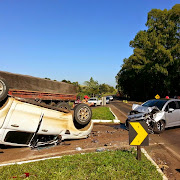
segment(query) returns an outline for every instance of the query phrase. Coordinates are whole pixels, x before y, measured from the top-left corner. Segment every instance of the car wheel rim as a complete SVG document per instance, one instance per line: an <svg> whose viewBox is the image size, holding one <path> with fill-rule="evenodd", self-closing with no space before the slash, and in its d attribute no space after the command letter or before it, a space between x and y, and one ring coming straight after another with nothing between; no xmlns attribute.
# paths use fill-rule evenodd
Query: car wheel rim
<svg viewBox="0 0 180 180"><path fill-rule="evenodd" d="M164 127L163 123L159 122L158 121L157 126L158 131L161 131L165 128Z"/></svg>
<svg viewBox="0 0 180 180"><path fill-rule="evenodd" d="M161 123L159 121L157 124L157 128L160 132L161 128Z"/></svg>
<svg viewBox="0 0 180 180"><path fill-rule="evenodd" d="M0 96L2 94L4 90L3 84L0 80Z"/></svg>
<svg viewBox="0 0 180 180"><path fill-rule="evenodd" d="M79 120L83 122L87 120L89 118L90 112L88 108L84 107L80 109L79 110L77 114Z"/></svg>

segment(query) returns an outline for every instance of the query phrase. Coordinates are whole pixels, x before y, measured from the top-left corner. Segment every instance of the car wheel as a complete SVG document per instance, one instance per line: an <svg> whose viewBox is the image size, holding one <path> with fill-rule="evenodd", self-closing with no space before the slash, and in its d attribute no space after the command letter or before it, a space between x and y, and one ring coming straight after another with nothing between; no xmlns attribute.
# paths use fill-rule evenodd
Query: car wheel
<svg viewBox="0 0 180 180"><path fill-rule="evenodd" d="M72 110L71 109L71 108L69 104L65 102L61 102L57 104L57 108L69 110L68 111Z"/></svg>
<svg viewBox="0 0 180 180"><path fill-rule="evenodd" d="M90 121L92 116L92 112L91 109L87 104L81 103L82 104L78 104L74 110L74 120L80 125L87 125Z"/></svg>
<svg viewBox="0 0 180 180"><path fill-rule="evenodd" d="M154 124L154 126L153 131L158 134L163 132L165 129L165 122L161 120L157 122Z"/></svg>
<svg viewBox="0 0 180 180"><path fill-rule="evenodd" d="M0 78L0 101L3 101L7 96L9 90L8 86L6 82L3 78Z"/></svg>

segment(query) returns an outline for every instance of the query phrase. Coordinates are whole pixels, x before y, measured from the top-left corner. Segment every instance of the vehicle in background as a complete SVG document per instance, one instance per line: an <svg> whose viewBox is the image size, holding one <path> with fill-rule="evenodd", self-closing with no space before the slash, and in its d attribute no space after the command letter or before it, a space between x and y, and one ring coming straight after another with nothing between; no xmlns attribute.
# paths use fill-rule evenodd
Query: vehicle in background
<svg viewBox="0 0 180 180"><path fill-rule="evenodd" d="M92 104L93 102L94 106L98 106L102 105L102 100L99 100L99 99L95 97L91 97L88 101L88 103Z"/></svg>
<svg viewBox="0 0 180 180"><path fill-rule="evenodd" d="M110 101L113 101L113 96L106 96L109 97Z"/></svg>
<svg viewBox="0 0 180 180"><path fill-rule="evenodd" d="M143 105L133 104L132 109L132 110L129 114L125 124L128 130L129 126L129 122L144 121L147 123L149 130L149 132L154 133L160 133L164 131L166 129L164 128L178 126L180 125L180 99L152 99L154 100L149 100L142 104Z"/></svg>
<svg viewBox="0 0 180 180"><path fill-rule="evenodd" d="M106 98L106 104L109 104L110 103L110 99L108 95Z"/></svg>
<svg viewBox="0 0 180 180"><path fill-rule="evenodd" d="M75 107L73 112L69 112L68 110L63 110L59 108L45 105L46 107L39 103L39 104L25 100L20 98L6 97L4 100L0 101L0 144L8 145L13 146L24 146L35 147L44 145L49 144L59 144L62 140L67 139L76 139L87 138L91 131L93 127L93 123L91 122L92 112L89 106L83 103L79 104Z"/></svg>
<svg viewBox="0 0 180 180"><path fill-rule="evenodd" d="M80 97L76 97L78 98L74 101L73 108L77 105L83 102L80 100Z"/></svg>

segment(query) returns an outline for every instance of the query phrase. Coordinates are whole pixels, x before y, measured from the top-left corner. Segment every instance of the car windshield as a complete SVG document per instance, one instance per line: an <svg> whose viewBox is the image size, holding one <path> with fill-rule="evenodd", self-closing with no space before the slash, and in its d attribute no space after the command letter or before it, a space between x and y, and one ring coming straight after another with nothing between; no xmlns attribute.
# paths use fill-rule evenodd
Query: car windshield
<svg viewBox="0 0 180 180"><path fill-rule="evenodd" d="M150 100L141 105L147 107L151 107L155 106L158 107L159 110L161 110L164 105L167 101L168 100Z"/></svg>

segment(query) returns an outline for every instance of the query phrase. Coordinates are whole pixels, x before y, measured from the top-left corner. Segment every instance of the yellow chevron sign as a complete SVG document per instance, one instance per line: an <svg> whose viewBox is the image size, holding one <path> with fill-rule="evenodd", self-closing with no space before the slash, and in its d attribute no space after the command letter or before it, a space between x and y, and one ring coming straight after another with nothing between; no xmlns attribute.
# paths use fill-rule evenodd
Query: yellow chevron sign
<svg viewBox="0 0 180 180"><path fill-rule="evenodd" d="M148 146L149 144L149 140L147 130L147 124L144 122L130 122L129 125L129 144L132 145L138 146L139 145Z"/></svg>

